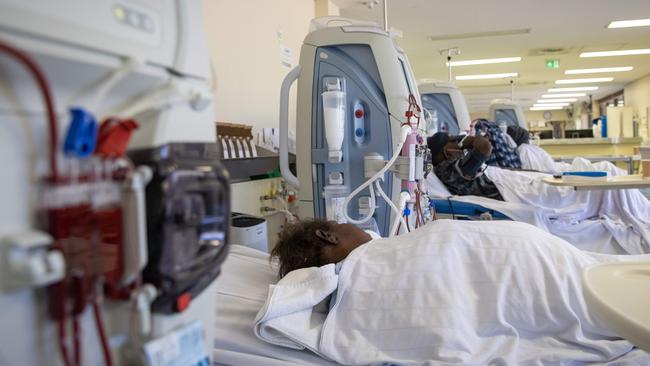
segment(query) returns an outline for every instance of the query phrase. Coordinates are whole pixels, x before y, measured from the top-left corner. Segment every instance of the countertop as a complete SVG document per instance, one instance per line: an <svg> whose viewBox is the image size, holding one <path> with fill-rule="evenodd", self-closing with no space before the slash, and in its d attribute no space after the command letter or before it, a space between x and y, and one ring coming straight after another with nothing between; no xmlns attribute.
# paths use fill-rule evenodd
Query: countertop
<svg viewBox="0 0 650 366"><path fill-rule="evenodd" d="M542 139L538 142L540 146L558 145L596 145L600 144L605 145L628 144L638 144L640 145L643 139L639 137L635 137L633 138L580 138L558 139Z"/></svg>

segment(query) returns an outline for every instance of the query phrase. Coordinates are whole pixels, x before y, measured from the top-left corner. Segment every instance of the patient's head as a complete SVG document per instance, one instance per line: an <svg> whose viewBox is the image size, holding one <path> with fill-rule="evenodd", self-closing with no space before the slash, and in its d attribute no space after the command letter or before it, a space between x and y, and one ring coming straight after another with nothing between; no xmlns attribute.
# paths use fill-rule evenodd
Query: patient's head
<svg viewBox="0 0 650 366"><path fill-rule="evenodd" d="M530 135L529 131L521 127L517 126L508 126L507 129L507 134L510 135L513 140L516 144L518 146L519 146L525 143L528 144L530 140Z"/></svg>
<svg viewBox="0 0 650 366"><path fill-rule="evenodd" d="M271 257L277 257L280 263L279 274L282 278L288 273L297 269L322 265L338 262L346 258L348 254L361 245L371 240L371 236L352 224L341 224L331 221L315 219L302 221L288 225L280 234L280 238L271 253Z"/></svg>

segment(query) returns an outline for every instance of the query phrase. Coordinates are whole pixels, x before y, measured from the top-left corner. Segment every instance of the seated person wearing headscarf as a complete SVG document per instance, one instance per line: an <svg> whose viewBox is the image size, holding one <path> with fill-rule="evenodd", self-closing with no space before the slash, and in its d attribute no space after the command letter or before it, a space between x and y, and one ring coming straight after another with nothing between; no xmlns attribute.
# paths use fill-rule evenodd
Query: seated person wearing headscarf
<svg viewBox="0 0 650 366"><path fill-rule="evenodd" d="M522 163L517 153L517 145L513 140L512 136L508 134L505 125L501 126L494 122L483 119L477 119L472 122L474 126L475 135L486 137L493 147L491 155L486 162L487 165L515 169L522 169Z"/></svg>
<svg viewBox="0 0 650 366"><path fill-rule="evenodd" d="M491 157L492 147L488 139L480 136L449 136L443 132L439 132L428 138L427 143L431 153L434 172L451 193L455 195L473 195L504 200L493 182L482 173L485 168L484 163Z"/></svg>

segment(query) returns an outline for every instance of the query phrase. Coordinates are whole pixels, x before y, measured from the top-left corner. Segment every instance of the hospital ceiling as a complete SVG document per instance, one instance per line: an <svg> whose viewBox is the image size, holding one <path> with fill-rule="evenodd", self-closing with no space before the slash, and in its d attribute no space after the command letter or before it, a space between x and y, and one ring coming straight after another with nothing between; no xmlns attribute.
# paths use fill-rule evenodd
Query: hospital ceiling
<svg viewBox="0 0 650 366"><path fill-rule="evenodd" d="M515 99L528 108L559 79L612 76L613 82L597 84L560 85L564 87L594 85L599 86L599 90L593 93L595 100L622 89L625 84L650 73L650 55L589 58L579 58L580 52L650 48L650 27L611 29L606 28L610 21L633 19L650 18L650 0L493 0L489 1L477 0L442 1L426 0L388 0L389 26L402 31L403 37L397 41L407 53L417 78L447 80L446 56L439 55L439 49L458 47L462 53L453 60L466 60L522 56L522 62L454 67L453 76L518 72L519 76L515 81ZM509 79L490 79L491 80L457 81L464 93L472 112L486 112L491 98L510 98ZM381 2L371 9L359 0L332 0L341 10L341 16L374 21L381 24L383 19ZM634 66L632 71L602 74L564 75L566 69ZM559 69L547 69L545 60L559 59Z"/></svg>

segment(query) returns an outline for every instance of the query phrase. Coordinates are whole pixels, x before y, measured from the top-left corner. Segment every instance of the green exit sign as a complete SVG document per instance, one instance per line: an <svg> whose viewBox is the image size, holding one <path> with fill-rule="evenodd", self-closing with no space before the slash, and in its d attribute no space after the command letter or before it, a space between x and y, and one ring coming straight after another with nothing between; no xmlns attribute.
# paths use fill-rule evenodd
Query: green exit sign
<svg viewBox="0 0 650 366"><path fill-rule="evenodd" d="M550 60L546 60L545 65L546 63L546 67L551 69L555 69L559 68L559 64L560 64L558 59L552 59Z"/></svg>

